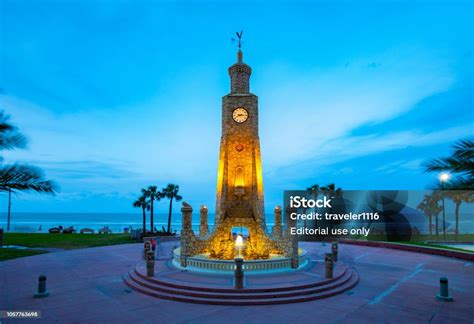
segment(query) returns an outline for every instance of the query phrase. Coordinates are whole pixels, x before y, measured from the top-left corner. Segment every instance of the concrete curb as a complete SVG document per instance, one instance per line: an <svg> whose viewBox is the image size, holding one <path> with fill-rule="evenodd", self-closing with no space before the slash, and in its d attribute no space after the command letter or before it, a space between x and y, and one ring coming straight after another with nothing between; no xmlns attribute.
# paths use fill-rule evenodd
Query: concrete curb
<svg viewBox="0 0 474 324"><path fill-rule="evenodd" d="M427 247L411 245L398 243L394 243L374 241L364 241L343 239L338 242L345 244L350 244L364 246L368 246L386 248L400 250L422 253L431 254L454 258L470 261L474 261L474 253L450 250L433 247Z"/></svg>

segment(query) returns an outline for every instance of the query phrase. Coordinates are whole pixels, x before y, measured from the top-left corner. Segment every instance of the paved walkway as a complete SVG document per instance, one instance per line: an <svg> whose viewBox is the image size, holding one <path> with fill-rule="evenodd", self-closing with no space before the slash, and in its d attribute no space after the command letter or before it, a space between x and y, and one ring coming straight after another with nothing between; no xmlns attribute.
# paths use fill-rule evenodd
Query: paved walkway
<svg viewBox="0 0 474 324"><path fill-rule="evenodd" d="M342 261L356 268L360 276L360 283L348 293L321 300L296 304L265 306L223 306L191 304L153 298L128 289L122 281L122 274L135 264L141 256L141 244L124 245L57 252L0 262L0 310L41 310L43 322L77 322L86 323L109 322L120 323L124 322L169 323L183 322L202 323L229 323L294 322L298 321L352 323L356 322L413 323L472 323L474 319L474 263L432 255L369 247L340 245L339 254ZM439 279L442 275L449 277L450 289L455 301L450 303L436 300L435 295L439 289ZM47 275L50 296L44 299L36 299L32 297L37 285L37 277L41 274ZM302 247L308 250L311 258L317 259L330 249L329 245L322 247L319 243L301 243ZM161 248L161 253L170 250L177 242L165 242ZM1 320L3 324L9 321Z"/></svg>

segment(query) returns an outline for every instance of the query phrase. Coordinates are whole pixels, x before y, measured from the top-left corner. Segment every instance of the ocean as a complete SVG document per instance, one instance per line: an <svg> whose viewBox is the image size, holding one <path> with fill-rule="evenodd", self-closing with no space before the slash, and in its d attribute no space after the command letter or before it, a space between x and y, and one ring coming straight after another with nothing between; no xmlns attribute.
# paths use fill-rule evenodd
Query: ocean
<svg viewBox="0 0 474 324"><path fill-rule="evenodd" d="M125 228L142 228L142 213L11 213L11 220L10 231L15 232L26 232L47 233L50 228L60 226L67 227L72 226L78 231L83 228L90 228L97 231L107 225L114 233L122 233ZM164 213L156 213L154 216L154 225L158 230L163 227L167 228L168 214ZM181 229L181 214L172 214L172 224L171 222L172 231L176 230L178 233ZM0 213L0 228L7 229L7 213ZM192 224L193 230L198 231L199 227L199 215L194 215ZM269 228L273 227L273 214L266 215ZM208 225L212 227L214 220L214 214L208 213ZM150 222L150 217L147 213L147 227L149 230Z"/></svg>
<svg viewBox="0 0 474 324"><path fill-rule="evenodd" d="M83 228L90 228L97 231L105 226L109 227L113 233L123 233L125 228L134 229L142 227L142 217L141 213L12 213L10 231L17 232L47 233L50 228L60 226L67 227L72 226L78 231ZM461 234L474 233L474 220L471 215L465 214L461 214L459 220L459 228ZM428 221L426 217L410 217L410 225L425 234L428 232ZM162 226L167 227L168 214L164 213L156 213L154 216L154 226L161 230ZM181 214L175 213L172 216L172 221L171 226L173 231L181 231ZM0 228L7 229L7 213L0 213ZM271 232L274 222L274 214L266 214L267 227ZM193 216L192 227L194 231L199 231L199 213ZM448 217L446 223L449 232L453 232L454 224L452 217ZM211 229L214 221L214 213L208 213L208 224ZM149 229L150 221L149 214L147 214L147 229ZM440 229L441 227L441 216L440 218Z"/></svg>

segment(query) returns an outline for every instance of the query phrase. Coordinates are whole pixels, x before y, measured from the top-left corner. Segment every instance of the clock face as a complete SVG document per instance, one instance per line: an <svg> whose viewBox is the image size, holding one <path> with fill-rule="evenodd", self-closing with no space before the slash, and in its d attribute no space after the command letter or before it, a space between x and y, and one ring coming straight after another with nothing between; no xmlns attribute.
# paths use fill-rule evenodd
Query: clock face
<svg viewBox="0 0 474 324"><path fill-rule="evenodd" d="M241 123L245 122L248 118L248 111L244 108L240 107L238 108L237 108L233 111L232 116L235 122L240 123Z"/></svg>

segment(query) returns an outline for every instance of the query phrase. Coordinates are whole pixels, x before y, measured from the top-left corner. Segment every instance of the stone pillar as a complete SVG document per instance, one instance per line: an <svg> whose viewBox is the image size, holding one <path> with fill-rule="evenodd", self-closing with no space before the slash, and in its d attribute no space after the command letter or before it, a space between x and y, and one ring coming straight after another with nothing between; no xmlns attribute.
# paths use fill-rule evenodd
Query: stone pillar
<svg viewBox="0 0 474 324"><path fill-rule="evenodd" d="M274 239L281 240L283 236L282 229L282 210L280 206L278 205L277 205L274 210L274 225L272 230L272 234Z"/></svg>
<svg viewBox="0 0 474 324"><path fill-rule="evenodd" d="M291 266L294 270L295 269L299 267L298 250L298 240L295 235L295 237L291 239Z"/></svg>
<svg viewBox="0 0 474 324"><path fill-rule="evenodd" d="M333 254L331 253L325 253L325 276L328 280L329 279L333 278Z"/></svg>
<svg viewBox="0 0 474 324"><path fill-rule="evenodd" d="M286 229L285 237L286 245L286 257L291 258L291 268L298 268L299 264L298 253L298 235L291 235L291 228L296 226L296 221L291 219L289 216L296 209L287 207L285 211Z"/></svg>
<svg viewBox="0 0 474 324"><path fill-rule="evenodd" d="M206 236L208 233L208 225L207 221L208 211L207 207L204 205L202 205L200 209L200 219L199 236L202 237Z"/></svg>
<svg viewBox="0 0 474 324"><path fill-rule="evenodd" d="M338 244L337 242L333 242L331 246L331 250L333 255L333 261L336 262L337 262L338 256Z"/></svg>
<svg viewBox="0 0 474 324"><path fill-rule="evenodd" d="M150 277L154 277L154 265L155 267L154 252L152 251L148 251L147 254L146 258L146 262L147 276Z"/></svg>
<svg viewBox="0 0 474 324"><path fill-rule="evenodd" d="M181 208L182 216L182 226L180 242L180 265L186 268L187 264L186 258L192 255L192 246L194 238L194 234L192 230L192 213L193 209L188 203L184 202L182 203L183 207Z"/></svg>
<svg viewBox="0 0 474 324"><path fill-rule="evenodd" d="M147 254L150 250L151 249L151 245L150 241L146 241L144 242L143 259L146 260L147 256Z"/></svg>

